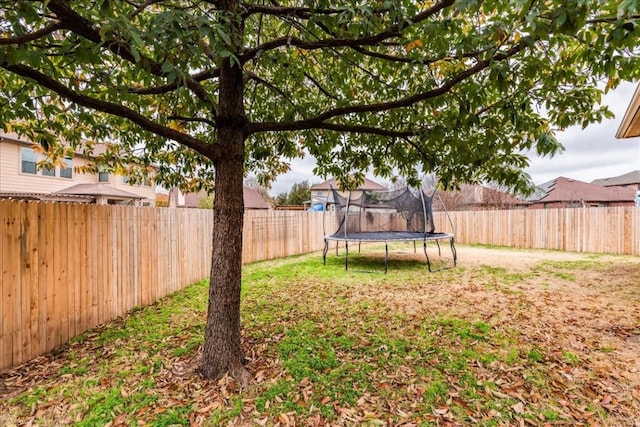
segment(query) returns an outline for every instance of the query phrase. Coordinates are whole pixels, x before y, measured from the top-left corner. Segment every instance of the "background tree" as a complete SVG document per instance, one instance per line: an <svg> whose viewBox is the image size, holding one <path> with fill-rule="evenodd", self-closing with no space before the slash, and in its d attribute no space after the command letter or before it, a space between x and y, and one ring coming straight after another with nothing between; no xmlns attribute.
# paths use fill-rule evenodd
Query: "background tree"
<svg viewBox="0 0 640 427"><path fill-rule="evenodd" d="M311 193L309 181L305 180L305 181L294 183L291 188L289 192L280 193L276 196L275 200L275 204L279 206L292 205L302 205L306 202L310 202L311 198Z"/></svg>
<svg viewBox="0 0 640 427"><path fill-rule="evenodd" d="M287 204L292 205L302 205L306 202L310 202L311 197L311 193L310 186L309 182L305 180L301 182L293 184L287 198Z"/></svg>
<svg viewBox="0 0 640 427"><path fill-rule="evenodd" d="M198 208L203 209L212 209L214 206L214 194L207 194L203 196L198 200Z"/></svg>
<svg viewBox="0 0 640 427"><path fill-rule="evenodd" d="M587 125L611 114L599 104L601 79L606 77L606 89L639 76L635 2L554 0L544 2L449 0L418 2L409 0L252 2L237 0L120 0L106 1L82 0L0 1L0 127L20 133L53 153L63 144L90 153L94 141L110 140L112 148L97 158L99 163L129 165L144 172L151 163L158 165L156 180L167 186L179 185L189 190L216 185L211 283L201 373L210 379L228 372L246 383L240 336L240 289L243 209L242 184L245 169L255 171L262 183L287 169L286 160L307 152L317 158L319 176L334 175L348 185L361 180L368 169L385 178L397 171L415 186L422 172L435 172L445 187L462 182L494 182L523 190L533 185L522 169L527 166L526 149L550 156L561 148L553 133L574 124Z"/></svg>
<svg viewBox="0 0 640 427"><path fill-rule="evenodd" d="M280 192L275 198L275 205L278 206L288 205L288 198L289 196L287 192Z"/></svg>

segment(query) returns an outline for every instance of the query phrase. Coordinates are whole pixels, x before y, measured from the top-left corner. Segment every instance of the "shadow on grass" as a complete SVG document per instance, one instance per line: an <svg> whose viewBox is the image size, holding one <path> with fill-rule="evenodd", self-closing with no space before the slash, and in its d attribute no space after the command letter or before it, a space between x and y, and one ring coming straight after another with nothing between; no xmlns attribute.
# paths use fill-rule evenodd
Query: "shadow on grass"
<svg viewBox="0 0 640 427"><path fill-rule="evenodd" d="M417 272L422 271L429 274L426 258L420 247L416 252L405 250L390 250L387 259L387 269L389 273L404 271L409 272ZM360 253L356 252L350 252L348 258L348 271L366 273L374 273L385 274L385 258L384 249L375 251L369 250L362 250ZM452 259L444 257L438 257L436 251L434 251L435 255L430 253L431 267L433 271L454 267ZM345 269L345 253L343 249L336 257L335 253L327 255L326 266L332 268L340 268Z"/></svg>

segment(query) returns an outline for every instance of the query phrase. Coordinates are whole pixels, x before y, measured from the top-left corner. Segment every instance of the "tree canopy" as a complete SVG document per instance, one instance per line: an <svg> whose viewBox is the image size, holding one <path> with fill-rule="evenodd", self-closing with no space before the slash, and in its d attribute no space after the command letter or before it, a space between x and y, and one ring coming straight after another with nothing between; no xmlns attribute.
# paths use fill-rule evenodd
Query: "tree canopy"
<svg viewBox="0 0 640 427"><path fill-rule="evenodd" d="M239 326L243 172L253 171L264 181L287 169L286 160L309 152L318 160L317 174L337 176L344 183L361 180L369 167L382 178L399 173L411 184L417 184L420 173L433 172L446 187L459 182L493 182L522 191L532 185L523 169L529 163L523 152L530 150L549 156L562 149L553 132L575 124L587 125L611 114L600 102L602 91L639 77L637 1L551 0L547 1L401 0L284 1L198 0L78 0L0 1L0 128L22 134L55 154L66 148L90 152L95 141L108 141L111 146L96 162L144 174L151 163L157 166L157 182L197 189L215 182L214 237L209 313L203 358L204 374L213 378L228 370L242 377Z"/></svg>
<svg viewBox="0 0 640 427"><path fill-rule="evenodd" d="M541 154L554 154L560 147L552 133L577 123L585 126L609 113L599 105L601 91L596 86L606 76L606 88L615 87L620 80L637 78L637 34L634 2L428 1L326 1L253 4L233 1L0 1L0 88L0 127L24 134L48 147L63 139L77 149L89 146L88 141L108 141L116 145L100 159L112 165L158 164L158 181L173 185L200 177L202 182L212 182L212 160L225 154L216 144L219 109L220 70L225 59L242 68L244 85L241 95L246 116L246 169L258 172L263 180L287 169L284 160L309 152L318 159L318 174L348 178L346 172L358 174L370 167L383 177L397 172L411 179L424 170L436 173L445 185L457 181L493 181L511 186L526 183L524 150L534 149Z"/></svg>

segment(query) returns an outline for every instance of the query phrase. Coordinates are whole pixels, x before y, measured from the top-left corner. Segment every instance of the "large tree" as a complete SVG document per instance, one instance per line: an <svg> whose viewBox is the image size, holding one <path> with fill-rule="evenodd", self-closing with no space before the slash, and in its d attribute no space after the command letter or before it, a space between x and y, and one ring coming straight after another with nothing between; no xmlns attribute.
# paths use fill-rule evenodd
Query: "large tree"
<svg viewBox="0 0 640 427"><path fill-rule="evenodd" d="M266 179L286 169L286 160L307 152L317 157L319 175L337 175L344 183L360 179L369 167L382 177L398 173L416 185L421 172L435 172L443 184L488 181L519 188L530 187L530 180L522 170L529 162L523 153L530 150L551 156L561 148L553 132L577 123L587 126L610 113L599 105L601 91L638 76L636 2L565 0L472 1L348 0L258 0L254 3L238 0L13 0L0 2L0 127L20 133L40 144L55 156L68 148L90 151L95 141L109 141L112 147L97 160L113 168L128 168L127 173L143 175L151 163L158 165L156 179L169 185L200 188L215 180L214 244L208 315L201 372L212 379L229 372L246 382L240 339L240 288L243 208L242 174L249 169Z"/></svg>

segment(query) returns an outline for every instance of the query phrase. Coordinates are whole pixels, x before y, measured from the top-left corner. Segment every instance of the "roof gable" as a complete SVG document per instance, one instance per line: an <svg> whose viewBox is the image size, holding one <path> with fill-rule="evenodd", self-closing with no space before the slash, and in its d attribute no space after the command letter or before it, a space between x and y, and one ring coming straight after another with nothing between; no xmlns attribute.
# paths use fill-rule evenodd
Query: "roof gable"
<svg viewBox="0 0 640 427"><path fill-rule="evenodd" d="M243 187L243 197L245 209L269 209L269 205L265 202L262 196L256 190L245 187Z"/></svg>

